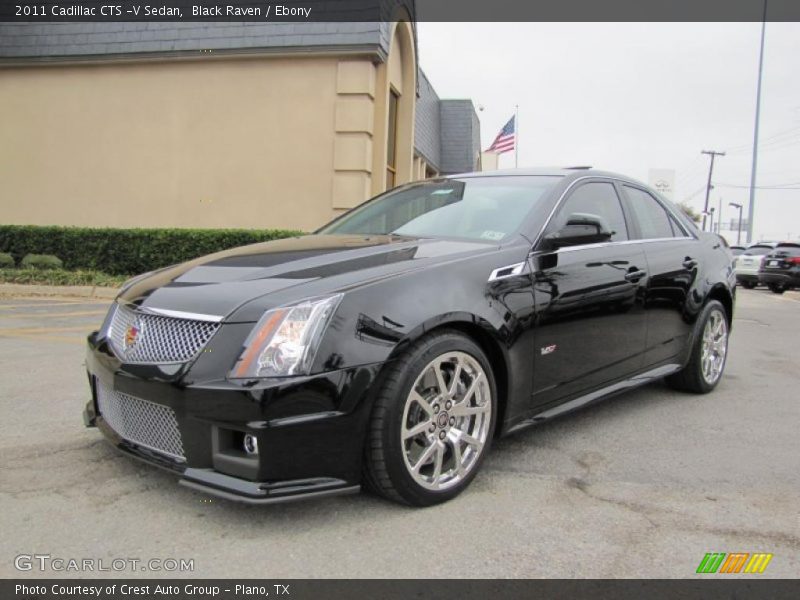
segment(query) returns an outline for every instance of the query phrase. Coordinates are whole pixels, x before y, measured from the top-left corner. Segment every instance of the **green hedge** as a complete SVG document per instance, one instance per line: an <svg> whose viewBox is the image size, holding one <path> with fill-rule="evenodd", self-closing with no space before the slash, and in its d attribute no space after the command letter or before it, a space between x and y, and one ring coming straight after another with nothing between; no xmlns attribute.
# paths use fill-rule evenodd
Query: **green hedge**
<svg viewBox="0 0 800 600"><path fill-rule="evenodd" d="M67 270L93 270L115 275L134 275L184 261L232 247L300 235L301 232L284 230L182 229L113 229L41 226L0 225L0 252L10 253L18 263L26 254L51 254L59 257Z"/></svg>
<svg viewBox="0 0 800 600"><path fill-rule="evenodd" d="M0 283L51 285L63 285L67 286L80 285L87 285L105 287L119 287L128 279L129 275L110 275L94 271L68 271L60 269L14 268L0 268Z"/></svg>
<svg viewBox="0 0 800 600"><path fill-rule="evenodd" d="M15 267L15 262L13 258L10 254L6 253L0 253L0 269L11 268Z"/></svg>

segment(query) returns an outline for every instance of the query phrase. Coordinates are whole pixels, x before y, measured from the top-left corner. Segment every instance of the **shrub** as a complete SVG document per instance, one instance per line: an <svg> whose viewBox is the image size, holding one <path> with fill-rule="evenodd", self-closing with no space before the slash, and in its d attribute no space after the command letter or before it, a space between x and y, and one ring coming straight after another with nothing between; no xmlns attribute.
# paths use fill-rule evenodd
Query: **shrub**
<svg viewBox="0 0 800 600"><path fill-rule="evenodd" d="M6 253L0 253L0 269L12 268L15 266L15 262L13 258L10 254Z"/></svg>
<svg viewBox="0 0 800 600"><path fill-rule="evenodd" d="M87 228L73 227L0 225L0 252L8 252L17 260L30 253L58 255L63 260L64 268L70 270L80 269L98 271L114 275L131 275L149 271L233 247L299 235L297 231L280 230L136 229Z"/></svg>
<svg viewBox="0 0 800 600"><path fill-rule="evenodd" d="M20 268L47 269L63 269L63 262L57 257L53 255L39 254L26 254L20 263Z"/></svg>

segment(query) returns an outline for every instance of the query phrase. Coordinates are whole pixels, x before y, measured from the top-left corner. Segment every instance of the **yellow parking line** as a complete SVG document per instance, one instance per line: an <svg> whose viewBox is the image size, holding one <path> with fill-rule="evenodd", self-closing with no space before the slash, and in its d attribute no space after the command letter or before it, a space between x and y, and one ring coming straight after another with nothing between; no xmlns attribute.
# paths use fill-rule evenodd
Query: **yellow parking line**
<svg viewBox="0 0 800 600"><path fill-rule="evenodd" d="M73 327L62 327L58 328L48 327L12 328L0 328L0 333L12 334L33 335L47 334L57 332L84 332L89 333L90 327L82 326L75 326Z"/></svg>
<svg viewBox="0 0 800 600"><path fill-rule="evenodd" d="M9 319L20 319L43 318L75 317L80 316L101 316L106 314L106 311L74 311L76 312L56 313L51 312L41 313L25 313L21 314L5 315L0 318Z"/></svg>
<svg viewBox="0 0 800 600"><path fill-rule="evenodd" d="M30 308L43 307L56 307L72 305L103 304L110 304L110 301L87 300L88 301L67 301L61 302L39 303L16 304L10 305L6 305L0 304L0 310L5 309Z"/></svg>
<svg viewBox="0 0 800 600"><path fill-rule="evenodd" d="M42 335L19 333L8 333L0 330L0 337L12 338L38 341L42 340L84 345L85 341L82 337L72 337L60 336Z"/></svg>

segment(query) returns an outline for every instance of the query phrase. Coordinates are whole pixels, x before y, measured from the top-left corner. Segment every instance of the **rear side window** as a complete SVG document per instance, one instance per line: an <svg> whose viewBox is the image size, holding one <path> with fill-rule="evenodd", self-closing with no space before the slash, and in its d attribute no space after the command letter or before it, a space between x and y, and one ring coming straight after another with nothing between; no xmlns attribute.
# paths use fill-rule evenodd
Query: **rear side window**
<svg viewBox="0 0 800 600"><path fill-rule="evenodd" d="M643 190L625 185L625 191L629 197L634 219L638 225L641 233L641 239L655 239L660 238L683 237L684 234L662 206L653 196Z"/></svg>
<svg viewBox="0 0 800 600"><path fill-rule="evenodd" d="M800 256L800 246L793 244L780 244L774 249L774 254L783 256L794 257Z"/></svg>
<svg viewBox="0 0 800 600"><path fill-rule="evenodd" d="M592 214L602 217L607 223L613 233L610 241L621 241L629 239L628 233L620 201L613 184L602 182L591 182L578 187L565 202L559 212L558 227L565 225L570 215L577 213L585 213Z"/></svg>

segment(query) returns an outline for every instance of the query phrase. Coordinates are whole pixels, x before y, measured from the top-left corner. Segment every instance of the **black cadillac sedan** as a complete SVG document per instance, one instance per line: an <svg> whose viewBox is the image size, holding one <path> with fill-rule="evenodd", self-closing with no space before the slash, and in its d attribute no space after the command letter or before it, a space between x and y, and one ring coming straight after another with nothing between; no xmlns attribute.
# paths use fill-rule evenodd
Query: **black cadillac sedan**
<svg viewBox="0 0 800 600"><path fill-rule="evenodd" d="M363 485L392 500L419 506L447 501L465 489L478 472L494 438L665 376L678 389L699 393L713 391L724 371L735 293L731 254L721 237L702 232L668 201L635 180L597 170L507 170L463 175L404 185L362 204L311 235L233 249L139 276L124 285L101 329L88 337L87 366L92 396L83 414L86 426L97 426L121 451L179 474L182 485L216 496L255 504L358 491Z"/></svg>

